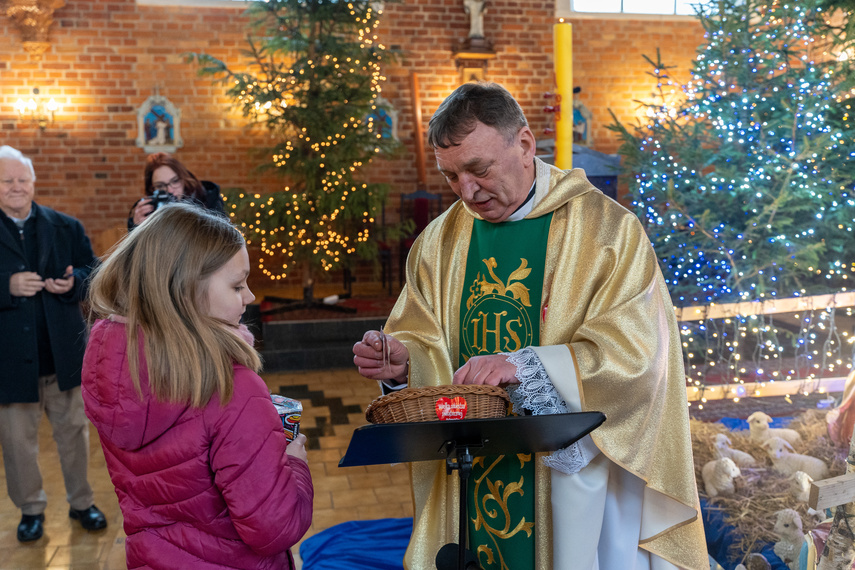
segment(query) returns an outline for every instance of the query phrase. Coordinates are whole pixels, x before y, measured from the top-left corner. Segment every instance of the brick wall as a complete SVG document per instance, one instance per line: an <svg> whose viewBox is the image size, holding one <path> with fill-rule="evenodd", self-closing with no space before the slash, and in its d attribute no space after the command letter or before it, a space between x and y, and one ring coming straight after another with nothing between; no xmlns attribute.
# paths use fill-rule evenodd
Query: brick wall
<svg viewBox="0 0 855 570"><path fill-rule="evenodd" d="M607 153L617 152L618 140L606 127L611 122L610 109L623 122L634 122L638 105L632 100L648 98L653 86L652 78L645 74L651 69L643 59L645 54L654 58L658 47L666 64L678 66L674 77L686 79L703 30L694 20L584 19L573 20L574 84L583 89L577 96L593 114L592 140L594 149ZM410 2L404 5L388 4L385 21L389 24L383 35L387 45L401 48L404 53L401 64L388 71L389 84L383 92L402 110L400 134L409 151L414 150L409 72L419 73L424 130L431 113L459 83L460 75L454 65L451 50L455 42L464 39L469 29L468 17L462 11L459 0L435 0L426 6ZM484 18L485 32L492 39L497 57L488 64L487 79L503 84L521 102L537 139L550 137L543 130L553 126L553 115L544 111L544 106L552 102L543 96L553 90L552 27L555 21L550 10L537 2L491 2ZM399 168L406 176L392 180L397 187L413 187L416 180L413 157L409 154L401 159ZM425 151L430 191L446 191L444 183L433 166L432 151ZM446 24L435 28L436 20Z"/></svg>
<svg viewBox="0 0 855 570"><path fill-rule="evenodd" d="M181 109L183 146L175 155L201 178L213 180L225 188L242 187L254 191L277 186L276 180L256 176L250 149L264 144L264 133L247 131L240 115L230 110L221 86L196 76L194 65L185 63L184 52L205 51L239 68L244 35L242 8L212 8L165 6L138 6L134 0L71 0L56 12L50 35L52 46L38 62L22 49L19 34L6 18L0 18L0 129L3 144L13 145L34 158L37 176L37 201L79 217L98 244L98 236L114 236L123 225L130 206L142 192L142 174L145 152L136 146L136 110L156 88ZM380 35L384 45L401 50L401 57L384 70L388 78L383 94L399 111L399 135L404 147L398 157L373 164L371 177L392 184L386 219L396 221L400 194L412 191L417 184L410 71L418 73L424 129L436 105L461 81L450 49L468 34L469 22L460 0L404 0L387 4ZM607 129L610 108L624 121L634 118L634 99L646 97L652 86L642 54L654 54L659 47L664 61L678 65L684 76L703 34L699 25L691 20L578 19L574 23L574 83L582 87L581 99L593 113L593 147L606 153L616 152L617 142ZM493 0L484 16L484 28L498 55L489 64L487 78L504 84L520 101L538 138L551 123L553 116L543 111L545 93L552 90L552 4L525 0ZM18 120L12 107L18 98L29 98L33 86L62 105L55 125L44 131ZM428 149L426 155L428 190L447 193ZM370 278L367 269L357 276ZM446 193L446 205L454 198Z"/></svg>

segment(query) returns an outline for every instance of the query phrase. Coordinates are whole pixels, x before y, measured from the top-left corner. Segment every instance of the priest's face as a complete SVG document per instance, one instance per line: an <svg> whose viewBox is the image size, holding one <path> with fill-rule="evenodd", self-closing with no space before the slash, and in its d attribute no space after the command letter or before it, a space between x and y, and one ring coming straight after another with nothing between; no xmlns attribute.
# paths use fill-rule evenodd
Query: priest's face
<svg viewBox="0 0 855 570"><path fill-rule="evenodd" d="M439 170L445 177L454 193L486 221L497 223L506 220L526 199L534 181L535 173L534 163L535 139L528 126L521 128L509 143L504 135L494 128L478 122L476 128L458 144L445 148L435 147L435 154Z"/></svg>

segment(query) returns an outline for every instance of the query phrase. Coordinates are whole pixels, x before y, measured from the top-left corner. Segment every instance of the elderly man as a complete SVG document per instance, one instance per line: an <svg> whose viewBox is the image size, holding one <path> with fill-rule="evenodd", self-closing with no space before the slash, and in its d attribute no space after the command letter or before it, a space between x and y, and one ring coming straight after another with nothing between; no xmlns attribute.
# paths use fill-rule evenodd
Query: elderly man
<svg viewBox="0 0 855 570"><path fill-rule="evenodd" d="M605 412L607 422L577 443L534 462L529 456L482 460L470 477L477 496L470 498L470 544L483 568L607 569L709 568L694 476L680 341L673 310L653 249L636 217L592 186L581 170L561 171L535 158L535 139L517 102L500 85L471 83L458 88L440 106L430 122L428 135L439 168L459 200L425 230L409 253L406 284L383 332L368 331L354 347L354 361L363 377L380 380L388 387L475 384L507 385L515 410L538 414L588 410ZM409 570L433 568L435 554L445 543L456 542L456 482L438 461L412 464L415 505L414 532L404 561Z"/></svg>
<svg viewBox="0 0 855 570"><path fill-rule="evenodd" d="M85 347L85 326L79 306L86 280L96 260L82 225L75 219L33 202L35 172L31 160L12 147L2 146L0 150L0 329L4 339L0 357L0 434L8 493L13 502L23 513L16 535L20 542L35 541L43 535L44 511L47 503L38 462L38 428L43 412L49 417L58 450L70 508L69 515L88 530L103 529L107 524L104 515L93 503L93 493L87 479L89 452L88 425L80 390L82 361Z"/></svg>

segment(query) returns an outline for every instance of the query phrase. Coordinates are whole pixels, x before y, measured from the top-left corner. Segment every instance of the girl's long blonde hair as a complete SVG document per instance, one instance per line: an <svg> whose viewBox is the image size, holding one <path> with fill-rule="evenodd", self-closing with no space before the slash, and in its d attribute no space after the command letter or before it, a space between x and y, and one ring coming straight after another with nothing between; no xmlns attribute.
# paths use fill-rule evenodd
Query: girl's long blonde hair
<svg viewBox="0 0 855 570"><path fill-rule="evenodd" d="M223 403L228 402L233 392L233 363L237 362L255 371L261 368L259 354L235 330L233 326L207 314L207 279L245 246L244 237L227 219L198 207L181 203L162 206L117 245L103 264L95 271L89 288L90 320L117 315L127 319L127 349L130 373L135 386L140 391L139 337L142 336L151 394L159 401L187 404L196 407L204 407L215 393Z"/></svg>

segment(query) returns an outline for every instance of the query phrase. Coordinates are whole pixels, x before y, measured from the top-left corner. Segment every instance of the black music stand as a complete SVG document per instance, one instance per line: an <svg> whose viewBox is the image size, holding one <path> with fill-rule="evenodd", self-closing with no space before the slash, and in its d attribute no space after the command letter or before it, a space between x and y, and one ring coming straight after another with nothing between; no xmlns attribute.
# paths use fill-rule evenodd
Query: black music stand
<svg viewBox="0 0 855 570"><path fill-rule="evenodd" d="M466 569L467 499L467 483L474 457L553 451L567 446L588 434L606 420L602 412L579 412L574 413L534 416L515 416L502 418L380 424L365 425L355 430L344 457L338 462L340 467L433 460L445 460L448 474L455 469L459 471L460 488L458 570Z"/></svg>

